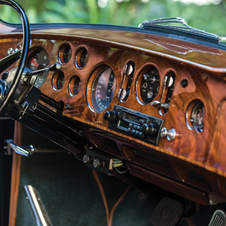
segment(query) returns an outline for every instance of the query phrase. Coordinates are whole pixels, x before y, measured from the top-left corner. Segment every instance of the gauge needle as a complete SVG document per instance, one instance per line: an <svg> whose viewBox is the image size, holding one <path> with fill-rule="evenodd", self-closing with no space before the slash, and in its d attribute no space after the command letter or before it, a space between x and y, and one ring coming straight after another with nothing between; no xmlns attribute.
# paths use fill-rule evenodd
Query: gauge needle
<svg viewBox="0 0 226 226"><path fill-rule="evenodd" d="M112 92L112 88L115 86L113 85L114 79L114 75L112 69L109 77L107 90L106 97L107 99L111 96Z"/></svg>

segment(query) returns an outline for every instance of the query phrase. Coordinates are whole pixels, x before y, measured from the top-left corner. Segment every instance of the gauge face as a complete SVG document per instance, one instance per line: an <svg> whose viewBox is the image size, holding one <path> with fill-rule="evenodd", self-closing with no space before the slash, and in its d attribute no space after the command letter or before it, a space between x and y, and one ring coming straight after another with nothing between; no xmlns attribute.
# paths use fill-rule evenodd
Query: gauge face
<svg viewBox="0 0 226 226"><path fill-rule="evenodd" d="M197 130L195 131L199 133L204 131L204 125L205 109L204 104L199 100L195 100L190 103L186 112L186 119L187 127L192 130Z"/></svg>
<svg viewBox="0 0 226 226"><path fill-rule="evenodd" d="M39 50L35 50L29 57L25 66L33 71L35 70L39 70L45 68L49 66L49 59L47 54L45 50L41 49L37 49ZM48 75L48 72L46 72L38 74L38 76L34 86L37 88L39 88L42 86L46 79Z"/></svg>
<svg viewBox="0 0 226 226"><path fill-rule="evenodd" d="M115 92L116 82L115 76L112 69L108 67L100 71L96 76L93 82L91 90L91 97L92 103L96 111L100 112L105 110L110 104L113 98Z"/></svg>
<svg viewBox="0 0 226 226"><path fill-rule="evenodd" d="M190 120L191 123L194 129L198 132L202 132L203 130L204 125L203 123L205 114L205 110L204 106L202 102L199 102L199 103L195 105L191 113Z"/></svg>
<svg viewBox="0 0 226 226"><path fill-rule="evenodd" d="M150 103L156 96L158 93L159 88L160 84L160 77L158 71L155 67L151 67L149 70L144 73L141 74L142 77L140 85L140 93L142 101L146 104Z"/></svg>
<svg viewBox="0 0 226 226"><path fill-rule="evenodd" d="M62 71L58 71L54 73L52 80L52 85L53 89L57 91L61 89L63 87L65 79L64 75Z"/></svg>
<svg viewBox="0 0 226 226"><path fill-rule="evenodd" d="M69 92L71 96L75 96L79 93L81 86L81 81L79 77L77 76L73 76L70 81L69 84Z"/></svg>
<svg viewBox="0 0 226 226"><path fill-rule="evenodd" d="M84 68L87 63L88 59L88 51L83 47L81 48L79 48L76 53L75 58L75 66L79 69L80 69Z"/></svg>
<svg viewBox="0 0 226 226"><path fill-rule="evenodd" d="M69 44L65 44L63 45L62 45L59 51L59 59L60 63L65 64L70 60L72 53L72 52L71 48Z"/></svg>

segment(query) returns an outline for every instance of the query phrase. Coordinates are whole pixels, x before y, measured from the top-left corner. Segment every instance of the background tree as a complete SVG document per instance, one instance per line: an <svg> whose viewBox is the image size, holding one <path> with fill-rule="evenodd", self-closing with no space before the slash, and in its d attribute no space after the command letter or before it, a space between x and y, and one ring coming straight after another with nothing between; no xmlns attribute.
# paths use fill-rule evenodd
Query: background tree
<svg viewBox="0 0 226 226"><path fill-rule="evenodd" d="M193 4L187 4L174 0L56 0L41 0L37 1L23 0L17 0L25 9L31 23L44 22L58 22L81 23L95 23L110 24L130 26L137 26L146 19L152 19L168 17L180 17L185 18L190 26L218 34L226 35L226 1L219 1L218 4L199 5ZM7 21L16 22L19 20L9 7L0 7L1 18Z"/></svg>

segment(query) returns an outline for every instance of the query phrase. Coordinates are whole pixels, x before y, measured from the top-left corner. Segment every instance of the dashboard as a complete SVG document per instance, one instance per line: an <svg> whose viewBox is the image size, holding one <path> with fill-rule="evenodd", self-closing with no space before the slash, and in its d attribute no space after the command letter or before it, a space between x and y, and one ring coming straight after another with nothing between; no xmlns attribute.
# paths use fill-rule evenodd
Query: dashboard
<svg viewBox="0 0 226 226"><path fill-rule="evenodd" d="M64 103L62 115L75 121L81 123L83 135L88 142L98 149L123 161L131 175L164 188L166 182L169 186L168 190L205 205L211 202L220 202L226 199L226 191L224 187L226 172L226 162L224 158L225 134L223 126L226 121L226 117L224 116L226 91L225 86L225 63L223 57L226 51L193 43L188 43L170 38L166 40L155 35L114 31L109 35L107 30L99 30L101 38L97 38L97 32L90 30L62 29L60 35L57 30L49 30L31 32L31 43L26 65L30 70L39 70L58 62L62 65L60 70L53 72L45 72L38 75L34 86L39 89L42 93L55 101ZM1 58L9 48L16 48L22 39L16 38L12 35L0 40L4 45L5 51L1 51ZM45 103L41 103L54 112L58 111Z"/></svg>

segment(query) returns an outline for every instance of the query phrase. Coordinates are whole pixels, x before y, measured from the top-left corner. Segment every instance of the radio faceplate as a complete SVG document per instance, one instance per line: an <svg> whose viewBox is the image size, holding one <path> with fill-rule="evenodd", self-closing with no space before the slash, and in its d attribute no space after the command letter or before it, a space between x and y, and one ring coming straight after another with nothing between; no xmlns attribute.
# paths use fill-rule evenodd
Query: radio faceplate
<svg viewBox="0 0 226 226"><path fill-rule="evenodd" d="M158 145L160 136L161 129L164 123L165 122L161 119L156 118L136 111L117 105L115 105L113 111L106 111L104 115L104 119L108 121L109 121L109 123L108 128L122 133L143 141L156 145Z"/></svg>

